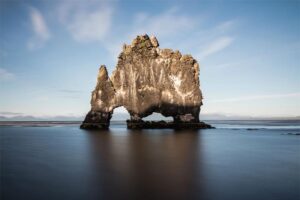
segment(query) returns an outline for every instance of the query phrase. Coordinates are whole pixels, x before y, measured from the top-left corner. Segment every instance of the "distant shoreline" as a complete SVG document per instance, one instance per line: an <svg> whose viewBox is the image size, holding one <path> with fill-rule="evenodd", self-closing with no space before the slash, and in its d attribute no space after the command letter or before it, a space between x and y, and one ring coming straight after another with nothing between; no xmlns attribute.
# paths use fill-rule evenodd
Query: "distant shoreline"
<svg viewBox="0 0 300 200"><path fill-rule="evenodd" d="M202 120L206 123L210 124L218 129L232 129L236 130L241 129L250 130L273 129L280 130L278 129L287 130L300 130L300 120L286 120L288 119L282 120L255 120ZM31 121L0 121L0 127L63 127L61 126L70 127L79 127L83 121L75 120L77 121L65 120L59 120L51 121L49 120ZM111 121L112 128L126 128L126 119L122 120L117 120Z"/></svg>
<svg viewBox="0 0 300 200"><path fill-rule="evenodd" d="M258 119L254 118L256 119L204 119L199 121L291 121L300 122L300 119L296 118L297 119L262 119ZM55 122L59 123L60 122L80 123L83 121L81 120L48 120L44 119L46 120L0 120L0 123L5 122ZM127 119L123 119L125 120L111 120L111 122L126 122ZM166 120L160 119L156 121L162 121L160 120L167 121L173 121L171 120ZM154 121L152 120L144 120L147 121Z"/></svg>

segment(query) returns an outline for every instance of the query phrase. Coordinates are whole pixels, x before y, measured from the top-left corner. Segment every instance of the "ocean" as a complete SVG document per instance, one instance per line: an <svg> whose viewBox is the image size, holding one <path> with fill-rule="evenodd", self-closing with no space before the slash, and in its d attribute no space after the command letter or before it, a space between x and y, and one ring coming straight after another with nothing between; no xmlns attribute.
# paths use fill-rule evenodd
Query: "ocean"
<svg viewBox="0 0 300 200"><path fill-rule="evenodd" d="M295 200L300 199L300 121L253 121L205 121L216 127L216 129L178 131L169 129L159 130L127 130L125 122L112 122L110 130L104 131L92 131L79 129L80 122L0 122L0 178L1 200L15 200L24 199L28 200L85 199L91 200L98 199L180 199L228 200Z"/></svg>

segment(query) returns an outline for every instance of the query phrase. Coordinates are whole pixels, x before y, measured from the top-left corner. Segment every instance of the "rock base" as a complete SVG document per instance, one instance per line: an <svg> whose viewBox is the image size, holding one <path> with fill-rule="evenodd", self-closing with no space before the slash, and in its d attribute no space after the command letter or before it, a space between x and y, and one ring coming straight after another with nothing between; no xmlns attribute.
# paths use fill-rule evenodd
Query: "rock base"
<svg viewBox="0 0 300 200"><path fill-rule="evenodd" d="M105 129L103 130L109 129L109 124L107 123L82 123L80 127L82 129Z"/></svg>
<svg viewBox="0 0 300 200"><path fill-rule="evenodd" d="M91 110L86 116L83 122L80 127L82 129L108 129L110 124L110 121L112 113L110 112L105 112L95 111Z"/></svg>
<svg viewBox="0 0 300 200"><path fill-rule="evenodd" d="M140 121L127 120L127 128L130 129L210 129L214 128L214 127L210 125L203 122L176 122L156 121L144 121L140 120Z"/></svg>

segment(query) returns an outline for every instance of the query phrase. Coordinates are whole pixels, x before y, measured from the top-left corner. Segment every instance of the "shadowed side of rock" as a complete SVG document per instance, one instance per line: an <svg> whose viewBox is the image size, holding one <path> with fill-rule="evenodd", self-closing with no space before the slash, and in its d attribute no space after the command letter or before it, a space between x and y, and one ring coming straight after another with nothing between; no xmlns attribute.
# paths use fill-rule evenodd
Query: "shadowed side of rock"
<svg viewBox="0 0 300 200"><path fill-rule="evenodd" d="M210 125L203 122L177 122L155 121L148 121L138 120L140 121L127 120L127 128L130 129L206 129L215 128Z"/></svg>
<svg viewBox="0 0 300 200"><path fill-rule="evenodd" d="M196 125L199 121L200 108L202 104L202 94L200 89L199 74L199 66L196 60L190 55L183 55L178 51L174 51L170 49L159 49L159 44L156 38L146 35L136 36L130 45L124 45L123 49L118 58L118 62L113 74L109 77L105 66L100 66L96 88L92 93L91 104L91 110L87 115L81 127L84 128L108 128L110 120L112 116L114 108L124 106L130 115L130 123L135 124L141 121L141 126L146 125L141 119L148 116L155 112L160 113L166 117L173 117L174 121L173 124L181 124L185 123L199 128L203 125ZM159 127L156 123L151 123L156 127ZM174 125L169 125L169 127L174 127Z"/></svg>
<svg viewBox="0 0 300 200"><path fill-rule="evenodd" d="M108 113L96 111L90 111L86 116L83 123L81 124L80 128L85 129L108 129L110 124L110 120L112 116L111 117L111 113L108 112Z"/></svg>

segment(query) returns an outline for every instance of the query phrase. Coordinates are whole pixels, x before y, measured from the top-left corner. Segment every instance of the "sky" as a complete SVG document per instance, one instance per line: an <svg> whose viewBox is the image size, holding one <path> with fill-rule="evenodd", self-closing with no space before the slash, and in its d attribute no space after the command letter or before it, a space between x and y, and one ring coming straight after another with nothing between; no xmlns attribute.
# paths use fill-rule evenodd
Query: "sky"
<svg viewBox="0 0 300 200"><path fill-rule="evenodd" d="M300 116L300 1L260 0L246 1L238 0L202 1L150 0L146 1L120 0L113 1L101 0L56 0L50 1L0 0L0 115L8 117L19 115L42 116L83 116L89 111L91 91L94 89L99 66L105 63L111 75L116 65L118 55L124 43L129 44L138 35L145 34L157 36L161 48L179 49L183 54L191 54L200 64L200 86L204 96L204 104L201 109L201 115L248 116L255 117L289 117ZM120 108L114 112L123 114L126 109Z"/></svg>

